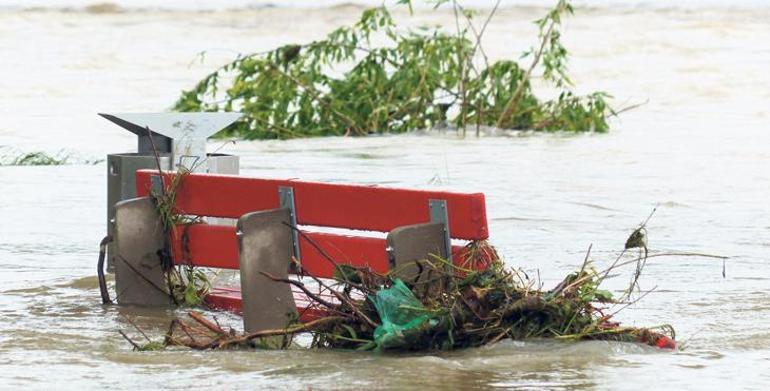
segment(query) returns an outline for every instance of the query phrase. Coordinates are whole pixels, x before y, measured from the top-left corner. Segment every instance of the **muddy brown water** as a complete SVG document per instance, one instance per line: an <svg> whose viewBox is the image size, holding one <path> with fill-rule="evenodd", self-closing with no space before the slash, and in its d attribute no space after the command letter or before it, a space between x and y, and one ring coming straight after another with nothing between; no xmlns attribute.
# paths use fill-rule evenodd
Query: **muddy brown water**
<svg viewBox="0 0 770 391"><path fill-rule="evenodd" d="M649 225L650 247L655 251L694 251L730 256L723 279L721 261L691 257L658 259L650 262L642 278L643 289L656 289L642 301L620 313L618 319L633 325L673 324L684 347L673 353L631 344L605 343L503 342L493 347L441 354L385 355L329 351L231 352L133 352L116 331L132 329L123 316L128 316L151 335L160 336L174 312L101 307L95 274L97 246L104 233L105 164L0 168L0 388L187 388L191 387L320 389L405 388L632 389L762 389L770 385L770 201L770 119L770 47L770 9L704 6L683 9L648 6L606 7L580 8L567 25L566 42L574 55L571 68L580 93L596 88L611 91L619 105L649 100L647 104L613 121L613 131L605 135L536 135L468 137L462 141L452 132L348 139L342 138L238 143L223 150L241 156L244 175L485 192L493 241L510 265L522 267L549 287L579 265L590 243L598 266L610 263L630 232L659 203L659 210ZM55 9L0 9L0 146L23 150L72 151L80 160L133 150L133 138L95 115L99 111L156 111L166 109L179 91L239 51L263 50L278 44L312 39L354 18L361 8L348 5L308 10L277 8L210 12L131 10L119 13ZM488 31L487 48L493 58L521 52L534 34L530 23L542 8L505 8ZM409 23L451 22L451 12L420 13ZM611 289L621 289L629 278L626 273L610 281ZM210 50L205 63L191 61L200 50Z"/></svg>

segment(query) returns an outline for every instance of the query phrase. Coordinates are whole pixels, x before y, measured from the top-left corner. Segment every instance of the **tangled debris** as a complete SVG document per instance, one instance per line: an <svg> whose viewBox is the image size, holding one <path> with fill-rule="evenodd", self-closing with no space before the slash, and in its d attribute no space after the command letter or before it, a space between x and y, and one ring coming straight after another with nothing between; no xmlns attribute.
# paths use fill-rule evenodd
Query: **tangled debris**
<svg viewBox="0 0 770 391"><path fill-rule="evenodd" d="M316 280L324 293L318 294L301 281L288 280L308 294L312 310L326 314L303 323L292 321L285 328L248 334L227 330L195 312L189 312L190 319L177 319L173 321L164 341L165 345L184 346L195 349L221 349L262 347L285 348L292 346L293 337L300 334L311 334L310 348L325 348L382 351L438 351L490 345L504 339L554 338L564 340L605 340L641 343L662 348L676 348L674 328L666 325L645 328L623 327L607 311L608 305L629 303L615 299L612 293L599 287L611 270L627 265L643 263L647 256L642 250L638 258L615 263L607 270L596 270L589 261L590 249L580 270L569 275L551 290L537 289L533 280L520 270L506 268L491 246L484 242L477 242L468 246L477 265L484 264L483 270L473 270L437 257L422 262L422 272L416 279L407 281L398 277L397 269L386 275L378 274L367 268L336 264L337 272L332 283ZM627 301L631 295L624 293L622 299Z"/></svg>

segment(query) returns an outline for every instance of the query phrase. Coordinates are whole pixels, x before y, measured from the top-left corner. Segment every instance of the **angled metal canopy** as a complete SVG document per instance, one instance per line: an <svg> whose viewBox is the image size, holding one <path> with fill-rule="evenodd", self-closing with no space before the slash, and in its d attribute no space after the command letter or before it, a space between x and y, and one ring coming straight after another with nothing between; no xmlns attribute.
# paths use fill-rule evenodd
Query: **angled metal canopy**
<svg viewBox="0 0 770 391"><path fill-rule="evenodd" d="M140 153L152 152L153 145L160 152L171 152L173 156L174 166L184 166L189 169L197 171L204 165L200 164L206 159L206 140L211 136L234 122L241 117L241 113L207 113L100 113L99 115L107 119L121 127L137 135L139 140L138 147ZM151 141L148 133L148 128L152 136Z"/></svg>

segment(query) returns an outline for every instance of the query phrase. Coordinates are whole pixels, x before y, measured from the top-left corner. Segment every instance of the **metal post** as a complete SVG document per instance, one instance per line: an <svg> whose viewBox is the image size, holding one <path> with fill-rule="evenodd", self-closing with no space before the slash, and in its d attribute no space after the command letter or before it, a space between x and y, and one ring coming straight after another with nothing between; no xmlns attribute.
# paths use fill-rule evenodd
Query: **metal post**
<svg viewBox="0 0 770 391"><path fill-rule="evenodd" d="M297 221L296 208L293 188L289 187L279 186L279 193L280 207L290 210L290 219L289 223L293 226L291 230L292 234L293 256L299 261L301 258L299 236L296 229L297 225Z"/></svg>
<svg viewBox="0 0 770 391"><path fill-rule="evenodd" d="M440 223L443 225L445 250L447 255L447 260L452 261L451 240L449 227L448 212L447 204L446 200L434 199L430 199L429 201L430 219L432 223Z"/></svg>

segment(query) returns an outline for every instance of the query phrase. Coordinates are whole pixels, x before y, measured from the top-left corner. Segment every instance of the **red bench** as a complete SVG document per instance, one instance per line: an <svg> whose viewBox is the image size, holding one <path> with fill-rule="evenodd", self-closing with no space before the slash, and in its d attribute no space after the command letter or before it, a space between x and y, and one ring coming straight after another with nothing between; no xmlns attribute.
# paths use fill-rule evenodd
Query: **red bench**
<svg viewBox="0 0 770 391"><path fill-rule="evenodd" d="M211 174L187 174L176 194L176 214L237 219L252 212L277 209L283 206L292 209L294 224L302 229L303 235L294 237L295 254L300 261L304 273L323 278L332 278L335 268L304 236L309 238L340 263L370 267L377 272L386 273L393 265L386 239L382 237L362 236L354 231L372 231L387 233L402 227L431 222L442 223L446 237L445 246L450 246L449 238L468 241L485 240L488 236L484 194L478 193L464 193L412 190L369 186L322 183L294 180L265 179ZM239 269L239 241L236 227L221 225L195 224L187 226L177 226L172 241L174 262L212 268ZM205 298L212 307L238 312L241 308L241 293L236 289L216 288ZM148 196L159 174L153 170L141 170L136 173L137 193L139 197ZM456 264L464 264L466 256L463 244L453 244L451 248L451 259ZM307 302L296 296L297 308L303 320L319 315L303 311ZM350 230L343 233L320 232L316 226Z"/></svg>

